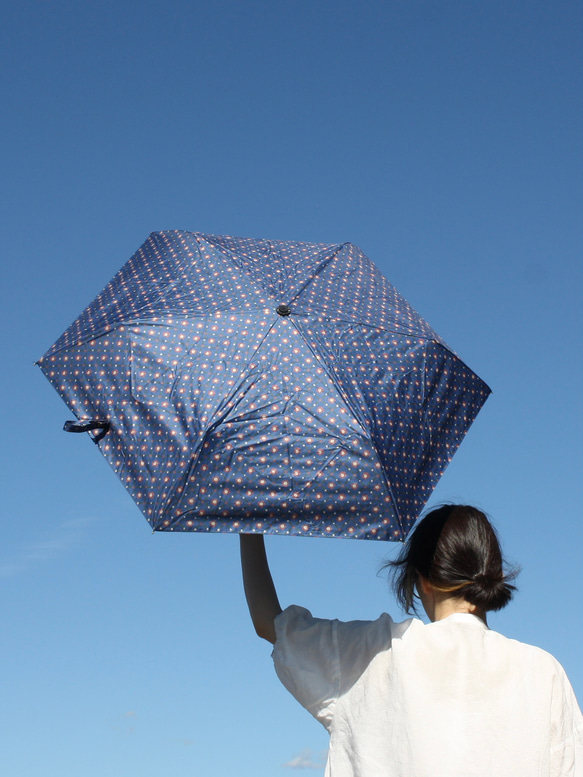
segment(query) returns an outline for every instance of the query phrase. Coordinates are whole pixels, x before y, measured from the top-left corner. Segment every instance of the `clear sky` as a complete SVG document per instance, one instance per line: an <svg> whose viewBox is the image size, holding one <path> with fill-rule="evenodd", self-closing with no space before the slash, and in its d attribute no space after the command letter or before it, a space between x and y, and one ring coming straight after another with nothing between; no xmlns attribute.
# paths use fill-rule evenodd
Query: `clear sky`
<svg viewBox="0 0 583 777"><path fill-rule="evenodd" d="M60 431L70 413L34 364L152 231L166 229L330 243L355 242L493 391L431 499L473 502L492 514L510 560L521 565L520 592L507 610L490 618L491 627L552 652L566 668L581 703L583 696L583 561L581 469L581 3L562 0L366 0L62 1L3 0L0 10L2 201L2 502L0 676L0 738L4 773L13 777L282 777L296 770L320 775L327 734L277 683L267 645L254 636L244 605L235 536L154 534L89 439ZM373 618L385 610L402 617L377 568L399 547L378 542L272 537L268 549L282 604L301 603L322 617Z"/></svg>

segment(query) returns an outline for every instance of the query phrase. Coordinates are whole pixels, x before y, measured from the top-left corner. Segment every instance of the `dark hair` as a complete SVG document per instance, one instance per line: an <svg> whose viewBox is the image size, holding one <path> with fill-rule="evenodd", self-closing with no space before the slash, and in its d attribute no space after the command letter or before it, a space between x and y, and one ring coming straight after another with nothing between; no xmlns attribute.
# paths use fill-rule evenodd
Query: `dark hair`
<svg viewBox="0 0 583 777"><path fill-rule="evenodd" d="M460 505L444 505L428 513L417 525L408 538L399 557L385 566L392 567L394 592L400 604L407 613L416 612L415 601L415 588L420 573L437 591L452 592L485 611L502 609L510 602L516 587L510 583L518 573L519 569L507 570L502 555L496 531L485 514L472 506Z"/></svg>

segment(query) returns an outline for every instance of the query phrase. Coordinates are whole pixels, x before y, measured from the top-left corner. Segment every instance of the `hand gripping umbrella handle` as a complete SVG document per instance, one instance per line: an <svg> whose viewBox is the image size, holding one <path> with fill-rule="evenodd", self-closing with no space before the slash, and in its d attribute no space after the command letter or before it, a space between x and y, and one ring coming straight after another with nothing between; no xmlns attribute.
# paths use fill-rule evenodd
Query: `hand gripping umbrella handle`
<svg viewBox="0 0 583 777"><path fill-rule="evenodd" d="M107 433L110 427L110 423L106 421L89 420L83 421L77 421L67 420L64 425L63 430L67 432L78 433L87 432L95 430L101 430L96 434L91 437L94 443L98 443Z"/></svg>

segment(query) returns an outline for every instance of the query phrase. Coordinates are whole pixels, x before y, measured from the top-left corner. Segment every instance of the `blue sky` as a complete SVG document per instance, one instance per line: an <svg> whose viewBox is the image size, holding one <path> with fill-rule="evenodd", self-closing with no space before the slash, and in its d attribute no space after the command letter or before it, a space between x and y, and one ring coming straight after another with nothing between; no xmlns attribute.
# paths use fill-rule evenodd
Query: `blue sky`
<svg viewBox="0 0 583 777"><path fill-rule="evenodd" d="M491 627L552 652L565 666L580 701L583 697L581 419L581 5L563 0L426 2L294 0L193 2L5 2L0 11L3 285L2 545L0 551L2 598L0 731L6 773L20 777L194 777L271 777L297 771L321 775L326 732L278 685L266 645L253 636L242 593L236 536L154 535L90 441L60 432L68 411L34 364L153 230L167 229L332 243L355 242L494 391L431 499L473 502L492 514L510 560L522 565L519 596L506 610L491 617ZM274 537L267 544L282 604L301 603L322 617L373 618L384 610L401 617L378 567L399 548L375 542Z"/></svg>

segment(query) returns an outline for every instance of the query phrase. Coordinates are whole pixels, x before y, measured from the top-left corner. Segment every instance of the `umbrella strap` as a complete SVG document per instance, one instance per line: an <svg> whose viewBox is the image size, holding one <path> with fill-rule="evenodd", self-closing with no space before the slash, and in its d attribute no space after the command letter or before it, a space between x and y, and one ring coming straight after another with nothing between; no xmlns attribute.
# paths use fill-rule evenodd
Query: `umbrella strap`
<svg viewBox="0 0 583 777"><path fill-rule="evenodd" d="M96 430L99 430L97 434L90 436L94 443L98 443L107 433L110 427L110 423L106 421L89 420L83 421L77 421L67 420L64 425L63 430L67 432L76 433L88 432Z"/></svg>

